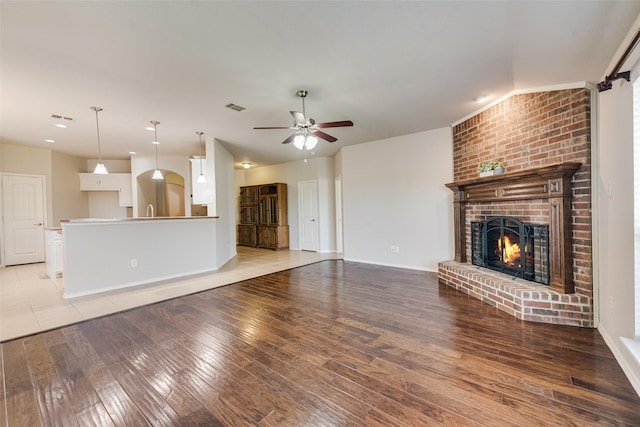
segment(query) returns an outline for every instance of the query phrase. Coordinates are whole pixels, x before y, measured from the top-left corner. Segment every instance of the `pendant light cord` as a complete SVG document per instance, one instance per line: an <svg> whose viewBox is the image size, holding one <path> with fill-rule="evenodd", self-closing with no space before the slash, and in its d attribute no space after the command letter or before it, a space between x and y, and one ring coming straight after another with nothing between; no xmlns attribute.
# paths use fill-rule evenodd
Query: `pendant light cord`
<svg viewBox="0 0 640 427"><path fill-rule="evenodd" d="M158 155L158 148L159 142L157 138L157 124L158 126L159 122L155 121L153 122L152 122L154 126L154 142L156 154L156 170L160 169L159 168Z"/></svg>
<svg viewBox="0 0 640 427"><path fill-rule="evenodd" d="M200 172L201 176L203 174L202 169L202 136L203 132L197 132L197 133L199 136L199 140L200 160Z"/></svg>
<svg viewBox="0 0 640 427"><path fill-rule="evenodd" d="M103 163L101 161L101 146L99 129L99 125L98 112L103 110L99 107L90 107L95 111L96 119L97 139L98 144L99 156L99 163Z"/></svg>

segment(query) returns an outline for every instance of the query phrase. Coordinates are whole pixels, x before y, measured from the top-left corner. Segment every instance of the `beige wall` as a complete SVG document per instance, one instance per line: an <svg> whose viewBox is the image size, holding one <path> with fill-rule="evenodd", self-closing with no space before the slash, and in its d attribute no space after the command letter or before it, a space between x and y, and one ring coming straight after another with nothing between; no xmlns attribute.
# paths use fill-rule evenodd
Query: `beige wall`
<svg viewBox="0 0 640 427"><path fill-rule="evenodd" d="M89 217L89 209L87 193L79 191L79 183L78 172L84 172L87 166L86 159L56 152L49 149L4 143L0 143L0 172L20 174L41 175L45 176L46 212L46 227L59 226L60 219Z"/></svg>
<svg viewBox="0 0 640 427"><path fill-rule="evenodd" d="M61 219L85 218L89 216L89 205L88 192L81 192L79 189L79 180L78 173L83 172L86 165L86 159L56 152L52 152L52 196L51 200L52 206L52 226L58 226Z"/></svg>
<svg viewBox="0 0 640 427"><path fill-rule="evenodd" d="M0 143L0 172L5 173L40 175L45 176L46 211L45 218L46 222L46 226L53 226L52 189L52 150L19 145Z"/></svg>

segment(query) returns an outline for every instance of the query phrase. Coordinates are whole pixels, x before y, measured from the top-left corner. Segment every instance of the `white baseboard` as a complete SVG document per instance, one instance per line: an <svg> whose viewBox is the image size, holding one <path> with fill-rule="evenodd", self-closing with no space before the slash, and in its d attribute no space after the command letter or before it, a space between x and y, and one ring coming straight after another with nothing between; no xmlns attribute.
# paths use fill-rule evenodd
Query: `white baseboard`
<svg viewBox="0 0 640 427"><path fill-rule="evenodd" d="M616 360L629 380L636 392L640 397L640 342L635 341L624 337L612 338L607 332L605 328L601 325L597 328L600 333L613 354Z"/></svg>

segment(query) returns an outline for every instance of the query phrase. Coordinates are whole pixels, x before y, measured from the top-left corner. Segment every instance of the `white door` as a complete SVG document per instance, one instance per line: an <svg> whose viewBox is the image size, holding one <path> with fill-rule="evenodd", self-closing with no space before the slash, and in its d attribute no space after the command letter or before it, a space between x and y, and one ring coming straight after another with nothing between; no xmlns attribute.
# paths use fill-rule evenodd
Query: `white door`
<svg viewBox="0 0 640 427"><path fill-rule="evenodd" d="M303 181L298 183L298 199L300 227L300 246L301 250L318 251L318 212L317 189L317 183L314 179L313 181Z"/></svg>
<svg viewBox="0 0 640 427"><path fill-rule="evenodd" d="M337 177L335 181L335 194L336 216L336 253L341 254L343 253L343 239L342 216L342 192L341 177Z"/></svg>
<svg viewBox="0 0 640 427"><path fill-rule="evenodd" d="M40 262L45 261L44 248L44 177L35 176L3 175L2 180L3 221L4 253L4 265L13 265Z"/></svg>

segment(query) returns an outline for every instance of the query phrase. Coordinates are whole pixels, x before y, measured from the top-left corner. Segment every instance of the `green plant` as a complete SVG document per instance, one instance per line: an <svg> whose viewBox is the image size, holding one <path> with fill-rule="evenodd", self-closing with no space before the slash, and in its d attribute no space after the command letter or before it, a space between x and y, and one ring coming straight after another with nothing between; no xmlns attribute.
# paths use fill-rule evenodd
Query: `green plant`
<svg viewBox="0 0 640 427"><path fill-rule="evenodd" d="M477 168L477 172L485 172L494 170L498 168L503 167L503 163L501 161L497 160L492 160L494 161L485 161L480 163Z"/></svg>

